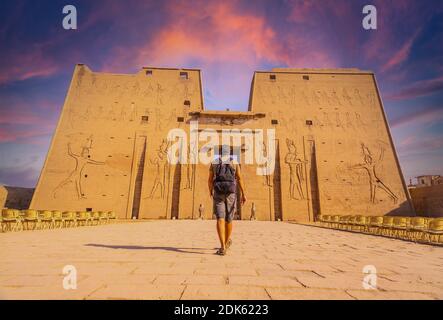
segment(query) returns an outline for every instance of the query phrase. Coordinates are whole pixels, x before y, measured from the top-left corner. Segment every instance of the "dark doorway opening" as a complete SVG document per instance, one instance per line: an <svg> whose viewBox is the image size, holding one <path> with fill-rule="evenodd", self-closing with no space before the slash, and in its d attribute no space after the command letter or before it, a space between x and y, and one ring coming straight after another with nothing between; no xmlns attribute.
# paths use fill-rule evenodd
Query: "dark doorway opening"
<svg viewBox="0 0 443 320"><path fill-rule="evenodd" d="M139 219L139 213L141 197L142 186L144 169L145 162L146 144L146 136L139 136L137 139L136 148L136 152L135 154L137 158L137 162L136 176L134 188L134 193L132 210L131 219Z"/></svg>

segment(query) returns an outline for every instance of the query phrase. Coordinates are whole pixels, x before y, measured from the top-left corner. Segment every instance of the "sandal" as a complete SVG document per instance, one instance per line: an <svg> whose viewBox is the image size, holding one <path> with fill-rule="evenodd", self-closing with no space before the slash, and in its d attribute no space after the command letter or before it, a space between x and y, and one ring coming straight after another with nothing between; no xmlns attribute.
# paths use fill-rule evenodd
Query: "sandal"
<svg viewBox="0 0 443 320"><path fill-rule="evenodd" d="M216 253L217 255L221 255L222 256L226 255L226 249L219 248Z"/></svg>
<svg viewBox="0 0 443 320"><path fill-rule="evenodd" d="M227 243L226 244L226 249L229 249L232 244L232 239L229 239Z"/></svg>

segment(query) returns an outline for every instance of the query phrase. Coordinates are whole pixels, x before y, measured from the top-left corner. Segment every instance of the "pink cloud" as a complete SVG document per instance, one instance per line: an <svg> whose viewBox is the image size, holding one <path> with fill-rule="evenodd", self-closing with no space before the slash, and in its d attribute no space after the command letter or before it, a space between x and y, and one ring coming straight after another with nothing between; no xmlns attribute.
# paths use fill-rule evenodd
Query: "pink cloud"
<svg viewBox="0 0 443 320"><path fill-rule="evenodd" d="M337 65L333 57L308 35L302 33L296 34L277 29L270 24L265 15L261 15L248 11L240 10L237 1L223 2L207 2L202 6L194 2L181 1L167 5L168 17L165 22L153 36L130 47L118 47L113 50L112 57L105 61L103 71L127 70L129 60L134 70L146 66L179 67L197 67L203 69L204 87L209 89L214 100L226 100L225 95L248 97L250 81L254 71L262 69L261 65L266 64L283 67L332 67Z"/></svg>
<svg viewBox="0 0 443 320"><path fill-rule="evenodd" d="M443 107L436 107L438 108L433 108L425 110L421 110L410 114L404 115L390 122L391 127L395 128L400 127L412 125L419 126L427 126L436 122L443 121Z"/></svg>
<svg viewBox="0 0 443 320"><path fill-rule="evenodd" d="M407 40L399 50L395 52L387 62L380 68L380 72L383 73L400 65L406 61L409 57L411 50L412 47L420 31L421 30L419 30Z"/></svg>
<svg viewBox="0 0 443 320"><path fill-rule="evenodd" d="M408 87L407 88L395 93L388 94L386 97L387 100L403 100L415 98L430 95L439 92L443 91L443 77L440 77L432 79L419 81Z"/></svg>
<svg viewBox="0 0 443 320"><path fill-rule="evenodd" d="M31 45L23 52L9 52L7 57L3 57L1 58L8 62L0 65L0 85L10 82L20 80L26 80L35 77L46 77L55 74L59 69L59 64L51 58L48 55L46 51L51 44L48 42Z"/></svg>

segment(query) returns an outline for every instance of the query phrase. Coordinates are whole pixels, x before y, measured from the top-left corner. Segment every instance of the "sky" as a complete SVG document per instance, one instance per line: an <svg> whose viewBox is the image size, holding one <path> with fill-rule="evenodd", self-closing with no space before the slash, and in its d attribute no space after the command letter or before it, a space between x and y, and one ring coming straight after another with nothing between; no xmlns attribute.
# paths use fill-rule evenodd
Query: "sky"
<svg viewBox="0 0 443 320"><path fill-rule="evenodd" d="M144 66L193 68L202 69L205 109L247 110L251 79L255 70L269 70L275 67L322 68L358 68L375 72L401 166L406 180L422 174L443 174L443 0L311 0L177 1L108 0L83 1L41 0L37 1L1 0L0 5L0 184L14 186L35 187L64 101L75 64L84 63L97 72L135 73ZM362 26L363 6L372 3L377 9L377 30L365 30ZM69 3L77 8L77 30L66 30L62 27L63 7Z"/></svg>

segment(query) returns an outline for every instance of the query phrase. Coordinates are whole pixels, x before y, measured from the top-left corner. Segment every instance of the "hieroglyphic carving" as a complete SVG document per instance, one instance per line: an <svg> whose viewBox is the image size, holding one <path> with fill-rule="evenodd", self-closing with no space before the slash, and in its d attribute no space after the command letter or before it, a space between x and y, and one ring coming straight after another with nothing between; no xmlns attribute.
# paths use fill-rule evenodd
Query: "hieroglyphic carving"
<svg viewBox="0 0 443 320"><path fill-rule="evenodd" d="M169 147L170 143L165 139L163 139L157 151L156 156L152 159L150 159L151 164L155 166L155 175L153 181L152 187L150 193L146 198L154 199L156 195L158 190L160 191L160 196L156 198L165 199L166 187L169 177L169 163L167 155L167 151Z"/></svg>
<svg viewBox="0 0 443 320"><path fill-rule="evenodd" d="M347 103L348 104L351 106L353 106L352 99L348 92L346 88L343 88L342 93L342 97Z"/></svg>
<svg viewBox="0 0 443 320"><path fill-rule="evenodd" d="M365 104L363 99L360 93L360 90L356 88L354 90L354 97L356 101L361 105L359 106L364 106Z"/></svg>
<svg viewBox="0 0 443 320"><path fill-rule="evenodd" d="M340 113L339 112L335 112L336 127L339 127L344 128L343 124L340 117Z"/></svg>
<svg viewBox="0 0 443 320"><path fill-rule="evenodd" d="M331 94L330 101L334 107L335 106L342 106L342 105L336 91L335 90L334 88Z"/></svg>
<svg viewBox="0 0 443 320"><path fill-rule="evenodd" d="M258 166L261 168L261 172L263 173L262 178L263 176L263 186L272 187L272 178L268 168L266 164ZM264 141L261 146L261 151L260 149L261 154L265 157L268 157L266 144Z"/></svg>
<svg viewBox="0 0 443 320"><path fill-rule="evenodd" d="M392 199L394 204L397 204L398 198L386 184L381 180L380 176L377 171L377 166L383 161L384 157L384 152L385 150L383 146L380 146L380 154L378 158L379 159L375 159L372 153L367 146L363 143L361 143L362 154L364 163L362 163L350 166L351 169L362 169L366 171L368 175L369 179L370 191L370 199L371 203L376 203L376 191L379 189L383 191Z"/></svg>
<svg viewBox="0 0 443 320"><path fill-rule="evenodd" d="M93 139L91 135L87 140L85 145L82 148L80 155L78 155L72 152L70 143L68 143L68 155L75 159L75 166L67 178L66 178L54 189L52 193L54 198L56 198L56 193L65 186L69 184L74 183L78 199L86 199L86 195L85 195L82 187L82 183L83 171L86 165L90 164L95 165L103 165L106 163L104 162L97 161L90 158L90 150L92 147Z"/></svg>
<svg viewBox="0 0 443 320"><path fill-rule="evenodd" d="M197 163L196 159L198 158L197 145L193 144L195 145L189 145L188 148L188 160L186 165L185 163L185 185L183 189L186 190L186 189L191 190L193 189L193 184L195 177L195 163Z"/></svg>
<svg viewBox="0 0 443 320"><path fill-rule="evenodd" d="M305 199L303 191L302 183L304 180L304 166L307 162L306 160L302 160L297 157L297 148L293 140L286 139L287 146L288 148L288 152L285 157L285 163L288 164L290 172L290 177L289 196L291 200L301 200Z"/></svg>
<svg viewBox="0 0 443 320"><path fill-rule="evenodd" d="M164 98L165 90L163 86L159 83L157 81L156 86L156 103L159 105L163 105L164 103Z"/></svg>

